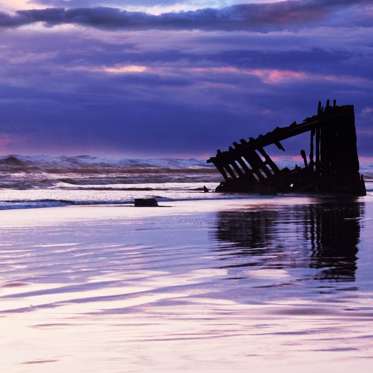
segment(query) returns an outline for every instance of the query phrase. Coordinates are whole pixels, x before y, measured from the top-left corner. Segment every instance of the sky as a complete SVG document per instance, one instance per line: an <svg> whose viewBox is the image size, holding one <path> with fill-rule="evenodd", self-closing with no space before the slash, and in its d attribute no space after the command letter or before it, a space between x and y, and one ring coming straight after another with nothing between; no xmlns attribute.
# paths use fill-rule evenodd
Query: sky
<svg viewBox="0 0 373 373"><path fill-rule="evenodd" d="M297 0L291 1L195 0L0 0L0 154L83 154L163 157L205 157L243 137L255 136L276 126L285 126L315 113L318 100L336 99L338 104L355 104L360 152L364 156L373 158L373 0Z"/></svg>

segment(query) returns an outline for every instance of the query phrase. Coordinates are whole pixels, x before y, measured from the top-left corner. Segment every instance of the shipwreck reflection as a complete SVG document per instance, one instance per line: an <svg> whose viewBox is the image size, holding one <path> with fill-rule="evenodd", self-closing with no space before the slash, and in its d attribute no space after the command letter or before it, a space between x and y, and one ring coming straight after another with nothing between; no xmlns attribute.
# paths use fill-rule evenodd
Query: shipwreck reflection
<svg viewBox="0 0 373 373"><path fill-rule="evenodd" d="M320 200L314 204L255 209L218 212L215 236L219 243L218 250L225 267L252 266L262 266L266 268L307 268L318 269L316 279L326 279L340 281L354 281L357 267L358 246L360 239L360 221L364 214L364 204L356 200Z"/></svg>

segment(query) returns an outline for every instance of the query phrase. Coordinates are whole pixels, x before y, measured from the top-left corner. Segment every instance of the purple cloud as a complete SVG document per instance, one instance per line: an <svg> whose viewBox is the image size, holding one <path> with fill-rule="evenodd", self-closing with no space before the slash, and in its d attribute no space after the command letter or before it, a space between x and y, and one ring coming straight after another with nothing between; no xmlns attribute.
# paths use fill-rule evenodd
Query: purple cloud
<svg viewBox="0 0 373 373"><path fill-rule="evenodd" d="M97 8L78 8L68 9L58 8L38 9L18 11L15 15L0 13L0 27L16 27L41 22L49 26L70 24L112 30L149 30L153 29L162 30L253 30L265 32L273 30L282 30L298 28L323 23L330 17L347 8L353 8L370 5L372 1L364 0L353 1L349 0L322 1L320 0L290 1L260 4L244 4L218 9L201 9L194 11L169 13L154 15L138 12L130 12L114 8L101 7Z"/></svg>
<svg viewBox="0 0 373 373"><path fill-rule="evenodd" d="M93 7L102 6L105 4L111 6L121 6L119 7L128 6L146 6L167 5L171 5L183 3L187 2L189 0L107 0L105 1L99 0L40 0L33 1L29 1L32 3L43 4L48 6L73 8L80 7Z"/></svg>

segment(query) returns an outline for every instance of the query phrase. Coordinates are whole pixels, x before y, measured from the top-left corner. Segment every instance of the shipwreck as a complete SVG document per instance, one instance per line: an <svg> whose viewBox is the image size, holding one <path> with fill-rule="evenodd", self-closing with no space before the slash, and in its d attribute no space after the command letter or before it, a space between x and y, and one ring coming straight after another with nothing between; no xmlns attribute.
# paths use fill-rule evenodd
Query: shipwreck
<svg viewBox="0 0 373 373"><path fill-rule="evenodd" d="M354 105L337 106L336 101L331 104L329 99L324 107L320 101L316 115L305 119L302 123L294 123L286 127L277 127L272 131L254 138L244 139L234 143L225 151L218 150L216 155L207 161L215 165L216 169L220 172L224 179L217 188L216 192L239 193L304 193L341 194L355 196L362 196L366 194L364 178L360 173L355 122ZM281 168L269 154L266 147L273 145L282 151L286 151L282 141L309 133L309 151L302 149L299 153L303 162L303 166L296 166L292 169L285 167Z"/></svg>

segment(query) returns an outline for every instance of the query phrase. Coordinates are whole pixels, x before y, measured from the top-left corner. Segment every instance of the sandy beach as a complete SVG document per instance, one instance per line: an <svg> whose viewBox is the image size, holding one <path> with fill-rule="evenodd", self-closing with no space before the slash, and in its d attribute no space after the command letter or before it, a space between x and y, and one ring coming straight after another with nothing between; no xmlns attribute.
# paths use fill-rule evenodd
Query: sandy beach
<svg viewBox="0 0 373 373"><path fill-rule="evenodd" d="M372 273L373 255L371 251L373 215L372 196L357 200L340 200L299 197L252 197L247 199L164 202L160 208L136 208L128 206L74 206L43 209L1 211L0 327L3 332L0 344L2 369L7 372L151 372L246 372L249 368L267 372L327 372L357 369L368 373L373 357L372 333L369 326L373 320Z"/></svg>

